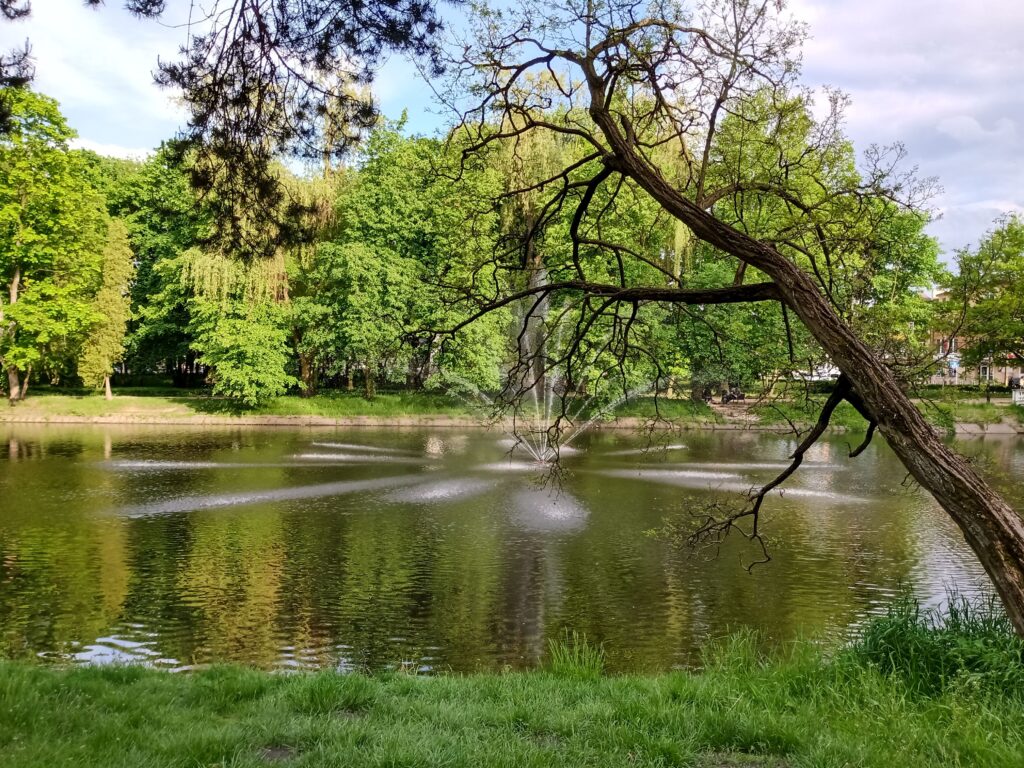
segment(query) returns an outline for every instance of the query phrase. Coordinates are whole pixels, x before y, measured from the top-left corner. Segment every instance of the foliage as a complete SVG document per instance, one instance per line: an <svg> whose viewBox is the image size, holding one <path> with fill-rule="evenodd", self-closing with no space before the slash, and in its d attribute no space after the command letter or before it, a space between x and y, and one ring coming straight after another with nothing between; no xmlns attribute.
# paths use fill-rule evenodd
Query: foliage
<svg viewBox="0 0 1024 768"><path fill-rule="evenodd" d="M188 287L182 284L176 260L184 253L198 244L206 231L208 215L198 204L176 153L171 145L164 145L132 175L120 180L121 186L107 199L124 200L113 212L124 219L128 225L132 249L136 256L136 276L131 288L132 308L126 363L130 368L152 370L169 363L175 368L188 358L192 345L189 329Z"/></svg>
<svg viewBox="0 0 1024 768"><path fill-rule="evenodd" d="M99 284L107 219L102 199L90 184L89 173L80 155L69 150L68 143L75 135L65 122L54 100L27 90L14 89L2 95L11 110L11 129L0 138L0 277L7 295L0 299L0 361L9 372L12 391L20 373L44 368L55 380L67 373L77 354L78 346L94 320L91 299Z"/></svg>
<svg viewBox="0 0 1024 768"><path fill-rule="evenodd" d="M116 219L111 221L103 254L102 284L94 299L94 312L97 320L91 329L84 345L78 364L78 374L87 386L101 387L113 372L114 366L124 355L125 334L130 316L130 303L129 288L134 272L133 255L129 245L127 229L121 221Z"/></svg>
<svg viewBox="0 0 1024 768"><path fill-rule="evenodd" d="M957 255L958 275L950 280L948 301L943 302L947 329L951 333L959 333L967 340L963 358L966 365L975 365L989 360L998 364L1016 363L1024 358L1024 278L1024 217L1012 215L1000 220L975 251L964 250Z"/></svg>
<svg viewBox="0 0 1024 768"><path fill-rule="evenodd" d="M332 223L322 229L321 241L294 254L290 270L292 317L297 352L309 358L309 364L327 376L352 368L361 369L367 393L371 397L377 381L405 381L416 388L447 380L468 380L481 387L496 388L504 347L505 317L489 318L445 342L437 331L455 326L463 316L453 306L451 296L477 263L490 255L494 241L494 215L479 211L490 171L478 168L455 183L442 169L453 161L440 141L402 136L400 124L382 123L369 137L360 155L359 172L346 174L333 184L337 195Z"/></svg>
<svg viewBox="0 0 1024 768"><path fill-rule="evenodd" d="M923 609L919 602L910 596L903 596L888 608L886 616L870 620L847 653L860 663L879 669L883 674L899 678L913 693L933 695L960 688L995 696L1024 698L1024 643L994 599L972 601L960 595L950 594L944 612Z"/></svg>
<svg viewBox="0 0 1024 768"><path fill-rule="evenodd" d="M191 303L192 317L190 328L202 353L200 362L213 368L212 379L214 392L237 400L247 406L254 407L284 393L295 381L285 370L288 352L287 335L280 308L267 301L250 302L233 295L221 301L211 298L197 298Z"/></svg>

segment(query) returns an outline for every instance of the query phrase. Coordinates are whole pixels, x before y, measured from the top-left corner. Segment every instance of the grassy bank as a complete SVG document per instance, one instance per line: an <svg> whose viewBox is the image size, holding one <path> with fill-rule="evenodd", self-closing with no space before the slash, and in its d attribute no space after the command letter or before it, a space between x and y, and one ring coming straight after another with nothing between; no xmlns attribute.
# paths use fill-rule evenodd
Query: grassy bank
<svg viewBox="0 0 1024 768"><path fill-rule="evenodd" d="M202 394L169 394L165 391L153 393L142 390L118 391L113 400L107 401L99 394L72 394L45 391L32 393L25 401L0 412L0 417L27 419L35 415L43 419L64 416L91 418L102 417L135 417L142 419L221 417L300 417L343 418L364 417L391 418L425 416L472 417L486 415L486 410L444 395L428 393L382 393L370 401L357 394L339 392L308 398L293 396L277 397L256 408L246 408L231 400Z"/></svg>
<svg viewBox="0 0 1024 768"><path fill-rule="evenodd" d="M950 394L940 397L916 400L918 407L929 422L942 429L953 430L957 424L968 424L984 426L1006 422L1023 424L1024 408L1013 406L1007 398L986 402ZM817 419L826 398L821 396L788 400L779 400L754 405L751 410L762 424L786 425L791 421L797 424L811 424ZM866 422L849 403L843 402L836 408L830 423L834 427L863 431L866 427Z"/></svg>
<svg viewBox="0 0 1024 768"><path fill-rule="evenodd" d="M410 392L385 392L368 401L358 393L332 392L305 399L295 395L274 398L257 408L246 408L228 399L203 394L161 389L121 389L110 402L97 393L78 393L40 388L13 408L0 407L0 421L109 420L131 422L197 422L245 420L249 423L265 423L364 420L386 423L414 423L424 420L482 423L493 416L490 407L438 393ZM714 410L704 403L694 403L686 399L642 397L619 405L613 415L629 424L649 423L658 418L682 427L699 428L734 422L733 426L781 428L793 423L806 426L816 420L826 397L822 396L765 402L749 401ZM1024 424L1024 410L1004 400L987 403L946 395L941 399L919 401L919 406L929 420L939 427L952 430L956 423L987 425L1001 423ZM864 431L866 422L849 404L844 402L836 409L830 425L855 431Z"/></svg>
<svg viewBox="0 0 1024 768"><path fill-rule="evenodd" d="M1000 618L963 611L952 622L938 628L907 603L886 618L872 624L857 645L829 655L810 643L797 644L785 656L763 657L750 637L738 636L710 650L702 672L643 676L603 676L600 651L581 643L556 648L547 670L530 673L421 677L397 673L377 677L330 673L277 675L236 667L214 668L190 674L174 674L133 667L56 669L0 663L0 760L4 766L344 766L693 766L706 768L832 766L1024 766L1024 648Z"/></svg>
<svg viewBox="0 0 1024 768"><path fill-rule="evenodd" d="M86 419L105 418L145 421L179 420L184 421L217 418L276 419L280 418L412 420L419 418L461 419L484 422L493 415L491 408L482 402L472 402L438 393L408 392L381 393L369 401L358 393L333 392L308 398L293 396L276 397L256 408L246 408L231 400L202 394L183 394L165 390L123 389L110 402L97 393L73 393L40 389L12 408L0 408L0 420L53 420L65 417ZM683 424L703 425L722 421L706 404L672 399L639 398L623 404L614 411L616 417L648 420L657 417Z"/></svg>

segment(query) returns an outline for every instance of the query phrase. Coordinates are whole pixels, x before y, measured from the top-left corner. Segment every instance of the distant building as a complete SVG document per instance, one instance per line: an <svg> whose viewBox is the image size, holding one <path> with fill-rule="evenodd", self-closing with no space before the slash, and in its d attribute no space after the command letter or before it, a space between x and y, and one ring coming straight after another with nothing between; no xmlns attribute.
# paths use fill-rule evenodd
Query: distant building
<svg viewBox="0 0 1024 768"><path fill-rule="evenodd" d="M1012 379L1021 377L1024 373L1024 361L1018 361L1013 353L1006 354L1007 364L997 363L990 358L975 366L968 367L962 364L961 352L968 346L970 340L962 336L950 336L934 329L929 336L935 352L935 367L927 383L935 385L979 385L987 382L1000 386L1009 386ZM943 301L948 298L948 291L938 291L932 296L924 296L932 300Z"/></svg>

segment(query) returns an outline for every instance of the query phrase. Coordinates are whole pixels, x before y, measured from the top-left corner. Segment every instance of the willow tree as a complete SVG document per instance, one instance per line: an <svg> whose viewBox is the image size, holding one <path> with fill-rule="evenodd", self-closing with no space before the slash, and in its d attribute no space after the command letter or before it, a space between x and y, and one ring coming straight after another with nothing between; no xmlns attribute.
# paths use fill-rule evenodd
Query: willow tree
<svg viewBox="0 0 1024 768"><path fill-rule="evenodd" d="M534 186L548 191L546 211L572 208L571 247L561 278L508 295L479 296L481 314L515 300L563 294L578 296L583 328L603 316L631 318L639 305L653 302L692 307L774 302L793 324L800 322L842 372L813 429L801 441L785 471L726 514L710 512L694 534L695 540L716 539L737 531L761 544L761 511L768 494L796 471L809 447L822 435L836 406L847 400L869 421L867 441L879 431L911 474L952 517L991 578L1017 630L1024 635L1024 520L927 424L884 357L863 340L835 287L877 254L887 210L916 211L928 188L899 170L900 149L870 151L858 169L829 160L848 142L840 131L843 98L832 97L818 120L797 80L804 29L784 16L781 2L762 0L708 0L686 7L672 0L652 2L572 0L556 5L534 0L515 11L489 10L476 15L471 38L458 47L452 100L462 104L463 131L476 131L479 149L548 132L575 139L587 153ZM593 205L602 189L634 188L640 190L735 268L731 280L697 289L670 278L640 281L626 265L636 257L629 245L599 234L605 206ZM747 230L735 215L753 203L773 207L784 216L771 232ZM742 119L755 129L729 163L720 130L732 117ZM805 152L786 152L786 137L794 115L812 123ZM683 167L667 172L662 161L669 149ZM748 163L756 139L758 154L772 156L773 163ZM537 91L540 80L557 84Z"/></svg>
<svg viewBox="0 0 1024 768"><path fill-rule="evenodd" d="M133 254L130 247L127 228L120 220L115 219L109 224L106 243L103 253L102 282L93 302L95 321L83 346L78 365L79 375L87 386L104 388L106 400L112 399L110 378L117 363L122 359L125 349L125 340L131 307L130 287L135 271Z"/></svg>

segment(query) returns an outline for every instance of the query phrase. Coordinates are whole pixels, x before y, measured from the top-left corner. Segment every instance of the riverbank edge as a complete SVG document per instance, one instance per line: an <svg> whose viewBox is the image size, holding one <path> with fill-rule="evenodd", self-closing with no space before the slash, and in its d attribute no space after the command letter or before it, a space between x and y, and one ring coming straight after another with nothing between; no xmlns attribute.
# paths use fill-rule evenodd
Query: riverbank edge
<svg viewBox="0 0 1024 768"><path fill-rule="evenodd" d="M512 422L492 422L482 419L444 415L327 417L306 415L188 416L163 416L147 414L116 414L101 416L80 416L59 414L7 413L0 411L0 423L63 424L214 426L297 427L430 427L453 428L512 428ZM783 431L783 427L779 425L732 422L655 420L636 417L624 417L603 421L596 421L590 425L589 429L638 429L649 428L689 430L694 429L714 429L727 430L748 429L770 431Z"/></svg>
<svg viewBox="0 0 1024 768"><path fill-rule="evenodd" d="M967 691L912 696L902 682L869 666L831 662L810 644L800 644L783 659L765 659L744 637L736 637L716 651L703 671L607 676L580 666L523 672L423 675L398 672L370 675L329 671L280 674L228 664L178 674L139 666L48 667L32 663L0 661L0 751L7 768L44 765L109 766L231 765L240 768L274 765L447 766L690 766L694 768L783 768L824 765L890 766L1007 766L1023 744L1017 729L1023 718L1008 706Z"/></svg>
<svg viewBox="0 0 1024 768"><path fill-rule="evenodd" d="M308 415L239 415L221 416L213 415L165 416L142 413L87 416L17 411L20 406L9 411L0 410L0 424L117 425L269 427L314 428L449 428L512 429L512 422L490 422L476 418L444 415L370 416L331 417ZM788 424L755 422L748 415L734 420L683 420L621 417L593 422L589 428L594 430L721 431L745 431L787 433L792 432ZM1000 436L1024 434L1024 424L1009 421L990 424L955 422L954 433L963 436ZM832 425L828 431L839 434L856 431L841 425ZM808 427L809 423L796 426Z"/></svg>

